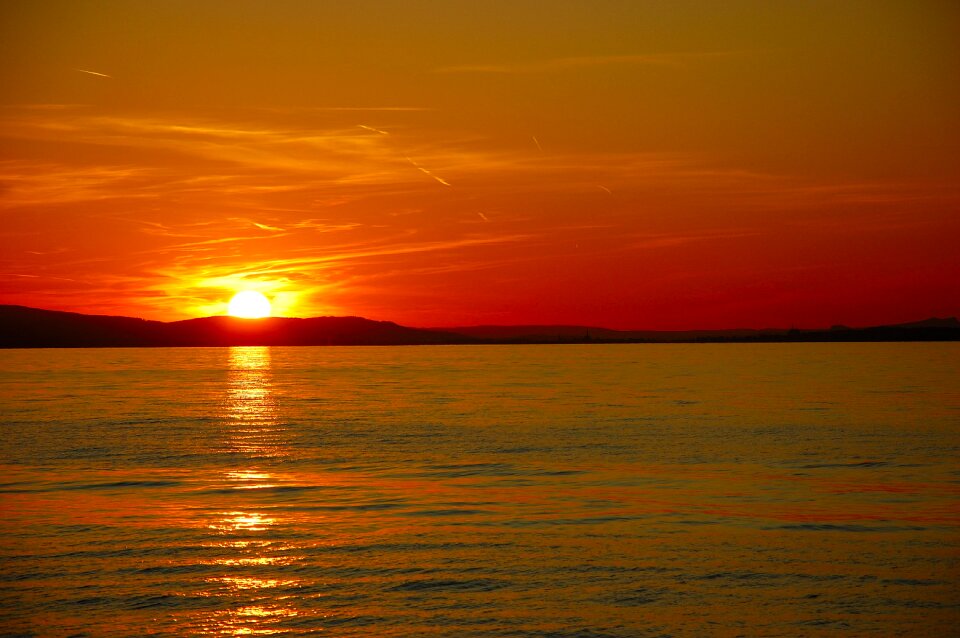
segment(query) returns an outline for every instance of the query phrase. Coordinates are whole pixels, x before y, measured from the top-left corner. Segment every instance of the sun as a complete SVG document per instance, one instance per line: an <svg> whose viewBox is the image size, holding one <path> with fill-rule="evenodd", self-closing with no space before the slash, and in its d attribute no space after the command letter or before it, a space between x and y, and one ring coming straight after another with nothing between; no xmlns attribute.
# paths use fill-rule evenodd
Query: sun
<svg viewBox="0 0 960 638"><path fill-rule="evenodd" d="M233 296L228 306L228 315L241 318L262 318L271 316L271 306L270 302L264 295L259 292L253 291L242 291Z"/></svg>

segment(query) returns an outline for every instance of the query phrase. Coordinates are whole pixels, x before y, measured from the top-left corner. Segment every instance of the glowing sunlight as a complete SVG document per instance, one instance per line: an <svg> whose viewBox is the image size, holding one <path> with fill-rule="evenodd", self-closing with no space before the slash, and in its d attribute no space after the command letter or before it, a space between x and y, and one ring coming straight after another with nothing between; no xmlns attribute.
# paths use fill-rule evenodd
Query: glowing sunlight
<svg viewBox="0 0 960 638"><path fill-rule="evenodd" d="M271 316L271 306L270 302L262 293L255 291L242 291L233 296L228 306L228 315L241 318L262 318Z"/></svg>

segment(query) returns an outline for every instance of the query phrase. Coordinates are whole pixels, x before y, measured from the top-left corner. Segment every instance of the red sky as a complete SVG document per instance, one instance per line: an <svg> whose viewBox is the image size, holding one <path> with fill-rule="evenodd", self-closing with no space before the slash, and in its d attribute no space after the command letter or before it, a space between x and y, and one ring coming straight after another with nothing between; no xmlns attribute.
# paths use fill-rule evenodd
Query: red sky
<svg viewBox="0 0 960 638"><path fill-rule="evenodd" d="M275 315L357 315L417 326L535 323L570 323L640 329L864 325L960 314L960 6L952 2L435 2L429 1L324 3L303 1L7 2L0 4L0 303L168 320L224 313L233 292L255 288L272 299Z"/></svg>

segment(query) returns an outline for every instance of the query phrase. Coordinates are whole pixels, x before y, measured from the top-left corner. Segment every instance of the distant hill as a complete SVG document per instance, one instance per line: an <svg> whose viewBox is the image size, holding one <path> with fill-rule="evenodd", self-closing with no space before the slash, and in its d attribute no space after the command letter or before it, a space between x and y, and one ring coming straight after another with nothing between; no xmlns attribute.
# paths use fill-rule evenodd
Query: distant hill
<svg viewBox="0 0 960 638"><path fill-rule="evenodd" d="M211 317L166 323L125 317L80 314L6 305L0 307L0 347L113 347L275 345L400 345L473 343L473 339L462 335L404 327L391 322L369 320L357 317L342 317L242 319L230 317Z"/></svg>
<svg viewBox="0 0 960 638"><path fill-rule="evenodd" d="M441 328L446 332L459 334L487 342L516 343L643 342L675 343L680 342L791 342L800 341L949 341L960 340L960 320L949 318L933 318L918 322L862 328L853 328L837 325L827 330L780 329L776 328L760 329L697 330L677 331L622 331L586 326L564 325L521 325L505 326L489 325Z"/></svg>
<svg viewBox="0 0 960 638"><path fill-rule="evenodd" d="M924 329L931 328L945 328L960 329L960 322L956 317L934 318L916 322L897 324L890 326L880 326L886 328L920 328Z"/></svg>
<svg viewBox="0 0 960 638"><path fill-rule="evenodd" d="M788 329L766 329L762 330L750 329L676 331L623 331L597 327L562 325L520 325L510 326L482 325L480 326L454 327L437 329L480 339L507 342L519 342L534 341L544 343L551 343L593 341L608 341L612 342L627 341L662 342L694 341L704 339L745 339L788 334Z"/></svg>
<svg viewBox="0 0 960 638"><path fill-rule="evenodd" d="M933 318L919 322L863 328L836 326L828 330L749 329L686 331L622 331L582 326L473 326L439 329L410 328L386 321L375 321L357 317L336 317L241 319L230 317L210 317L173 322L160 322L120 316L89 315L0 304L0 348L115 347L280 345L410 345L455 344L688 342L794 342L819 341L960 341L960 322L955 318Z"/></svg>
<svg viewBox="0 0 960 638"><path fill-rule="evenodd" d="M161 322L118 316L87 315L6 305L0 307L0 347L83 347L138 346L162 341L161 336L165 325Z"/></svg>

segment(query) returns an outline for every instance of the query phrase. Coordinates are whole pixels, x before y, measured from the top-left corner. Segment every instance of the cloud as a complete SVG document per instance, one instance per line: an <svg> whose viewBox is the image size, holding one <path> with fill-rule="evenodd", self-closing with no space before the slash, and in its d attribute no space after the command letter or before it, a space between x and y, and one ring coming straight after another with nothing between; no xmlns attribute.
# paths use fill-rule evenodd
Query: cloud
<svg viewBox="0 0 960 638"><path fill-rule="evenodd" d="M808 208L816 204L883 205L945 197L945 185L853 182L834 183L720 166L723 161L694 153L644 152L540 152L534 143L496 149L480 138L451 137L435 131L405 130L383 136L352 122L280 127L280 118L267 123L168 116L102 116L85 109L42 109L0 110L0 137L58 144L57 162L20 160L0 163L0 207L35 206L92 201L104 202L106 211L118 208L106 200L154 200L171 232L181 232L177 220L206 215L242 217L263 230L289 229L302 220L324 218L316 212L333 207L357 211L362 201L394 199L382 215L391 217L402 208L422 208L422 203L411 206L415 195L428 200L444 189L464 197L495 199L494 207L509 199L555 193L618 194L605 205L618 206L643 193L667 192L708 206L724 198L740 210ZM659 58L655 56L615 56L604 58L562 58L562 64L579 64ZM359 223L342 217L333 223Z"/></svg>
<svg viewBox="0 0 960 638"><path fill-rule="evenodd" d="M264 224L254 221L249 221L256 227L265 230L275 232L285 232L285 229L275 226Z"/></svg>
<svg viewBox="0 0 960 638"><path fill-rule="evenodd" d="M137 186L149 182L151 171L145 168L125 166L69 166L40 162L9 161L0 163L0 208L30 205L46 205L106 199L116 197L141 197L147 194L137 191Z"/></svg>
<svg viewBox="0 0 960 638"><path fill-rule="evenodd" d="M63 150L54 156L61 161L22 161L0 163L2 207L134 197L184 197L221 198L266 197L277 193L307 191L342 200L359 187L408 190L424 187L394 143L351 125L285 129L249 123L241 125L191 119L95 115L81 111L28 109L0 114L0 136L14 143L20 140L58 144ZM404 146L418 156L436 157L421 145L408 143Z"/></svg>
<svg viewBox="0 0 960 638"><path fill-rule="evenodd" d="M81 112L49 112L33 110L0 118L0 135L12 139L42 140L81 145L135 149L139 162L158 161L164 152L173 152L207 162L230 164L240 168L273 169L295 173L321 173L326 177L337 177L349 172L358 162L379 158L386 161L394 153L379 138L357 130L356 126L327 126L323 128L281 128L252 123L230 125L216 121L138 116L107 116Z"/></svg>
<svg viewBox="0 0 960 638"><path fill-rule="evenodd" d="M763 232L759 229L719 229L700 232L683 232L641 233L633 236L631 241L628 245L630 249L644 249L677 247L692 243L712 240L744 238L761 236Z"/></svg>
<svg viewBox="0 0 960 638"><path fill-rule="evenodd" d="M10 277L11 278L25 278L32 279L51 280L73 282L77 282L78 280L70 278L46 275L24 274L20 273L0 273L0 278Z"/></svg>
<svg viewBox="0 0 960 638"><path fill-rule="evenodd" d="M472 64L441 67L435 70L436 73L475 73L498 74L515 74L552 72L583 68L615 65L626 66L662 66L683 67L694 61L729 58L740 54L740 52L722 51L718 52L690 52L620 55L604 55L565 57L531 62L498 64Z"/></svg>
<svg viewBox="0 0 960 638"><path fill-rule="evenodd" d="M265 112L290 114L317 113L356 112L426 112L435 111L436 109L432 107L408 106L356 106L352 107L344 106L316 107L294 107L286 106L284 107L254 107L250 110Z"/></svg>

